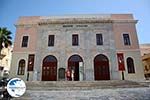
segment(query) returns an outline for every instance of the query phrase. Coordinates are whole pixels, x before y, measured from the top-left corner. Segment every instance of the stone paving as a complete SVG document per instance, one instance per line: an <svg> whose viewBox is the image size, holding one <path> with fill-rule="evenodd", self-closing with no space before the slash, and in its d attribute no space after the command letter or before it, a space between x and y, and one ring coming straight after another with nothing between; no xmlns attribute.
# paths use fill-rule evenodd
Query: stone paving
<svg viewBox="0 0 150 100"><path fill-rule="evenodd" d="M27 91L26 92L22 97L18 98L13 98L13 100L150 100L150 81L146 82L141 82L123 81L116 81L112 80L112 81L91 82L62 82L32 82L26 83L27 87Z"/></svg>
<svg viewBox="0 0 150 100"><path fill-rule="evenodd" d="M26 97L22 98L16 98L12 100L150 100L150 87L141 87L139 88L125 88L109 89L101 89L85 90L76 90L64 91L66 90L60 91L55 90L53 91L40 91L28 90L26 93Z"/></svg>

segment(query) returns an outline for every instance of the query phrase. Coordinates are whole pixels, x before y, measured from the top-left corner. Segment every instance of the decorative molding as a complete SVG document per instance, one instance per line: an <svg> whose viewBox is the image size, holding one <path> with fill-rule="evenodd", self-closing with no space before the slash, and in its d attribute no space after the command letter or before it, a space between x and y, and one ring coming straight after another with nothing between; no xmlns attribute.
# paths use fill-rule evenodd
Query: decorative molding
<svg viewBox="0 0 150 100"><path fill-rule="evenodd" d="M137 20L127 20L121 19L123 20L118 19L120 20L112 20L113 23L137 23L139 21Z"/></svg>
<svg viewBox="0 0 150 100"><path fill-rule="evenodd" d="M38 23L31 24L25 23L21 23L23 24L14 24L16 28L19 27L29 27L38 26Z"/></svg>
<svg viewBox="0 0 150 100"><path fill-rule="evenodd" d="M67 19L63 20L59 19L57 20L43 20L38 23L38 25L42 25L55 24L79 24L92 23L112 23L112 20L105 20L107 19L101 20L87 19L81 19L83 20L77 19Z"/></svg>
<svg viewBox="0 0 150 100"><path fill-rule="evenodd" d="M129 52L132 51L130 52L135 51L140 51L140 49L116 49L116 52Z"/></svg>
<svg viewBox="0 0 150 100"><path fill-rule="evenodd" d="M91 24L98 23L104 23L102 24L107 23L136 23L139 21L137 20L118 20L104 19L79 19L75 18L73 19L67 19L63 20L65 19L61 20L63 19L51 20L40 20L39 22L31 24L30 22L30 24L26 23L25 25L25 23L21 24L22 23L18 24L15 24L16 27L31 27L37 25L41 25L56 24L86 24L93 23Z"/></svg>

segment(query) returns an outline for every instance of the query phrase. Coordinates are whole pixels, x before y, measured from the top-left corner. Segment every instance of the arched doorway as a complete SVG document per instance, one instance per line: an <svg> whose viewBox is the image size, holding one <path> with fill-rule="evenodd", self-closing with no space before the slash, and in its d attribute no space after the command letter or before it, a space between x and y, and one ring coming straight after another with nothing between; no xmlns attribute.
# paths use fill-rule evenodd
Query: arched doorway
<svg viewBox="0 0 150 100"><path fill-rule="evenodd" d="M83 62L82 58L78 55L72 55L68 60L68 68L71 72L73 69L74 73L74 81L79 81L79 76L80 78L79 73L79 69L80 71L79 66L79 62Z"/></svg>
<svg viewBox="0 0 150 100"><path fill-rule="evenodd" d="M109 60L108 59L105 55L101 54L97 55L94 59L94 72L95 80L110 80L109 64Z"/></svg>
<svg viewBox="0 0 150 100"><path fill-rule="evenodd" d="M56 57L55 57L51 55L47 56L46 56L43 61L42 72L42 81L56 81L57 79L57 61Z"/></svg>

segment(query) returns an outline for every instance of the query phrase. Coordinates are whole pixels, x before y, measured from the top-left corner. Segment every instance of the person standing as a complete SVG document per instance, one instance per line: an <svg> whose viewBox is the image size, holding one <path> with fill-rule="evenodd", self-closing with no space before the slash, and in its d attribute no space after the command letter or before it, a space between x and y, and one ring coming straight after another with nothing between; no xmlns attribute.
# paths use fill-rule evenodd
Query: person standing
<svg viewBox="0 0 150 100"><path fill-rule="evenodd" d="M72 69L71 74L72 81L74 81L74 69L73 71Z"/></svg>
<svg viewBox="0 0 150 100"><path fill-rule="evenodd" d="M66 70L66 75L67 81L70 81L71 79L71 73L69 69Z"/></svg>

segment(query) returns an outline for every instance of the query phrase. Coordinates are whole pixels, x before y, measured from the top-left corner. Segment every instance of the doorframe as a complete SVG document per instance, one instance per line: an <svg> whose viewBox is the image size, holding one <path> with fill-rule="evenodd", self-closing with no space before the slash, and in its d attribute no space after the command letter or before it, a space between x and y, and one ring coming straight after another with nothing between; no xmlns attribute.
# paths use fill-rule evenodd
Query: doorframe
<svg viewBox="0 0 150 100"><path fill-rule="evenodd" d="M81 58L81 61L78 61L78 63L82 62L82 69L79 64L79 80L78 81L81 81L84 80L84 62L83 62L83 59L82 56L78 54L73 54L72 55L68 57L68 60L67 60L67 66L66 69L68 69L69 68L69 59L74 56L77 56ZM81 74L80 73L82 72L82 78L80 77ZM82 71L81 70L82 70ZM80 72L81 71L81 72Z"/></svg>

